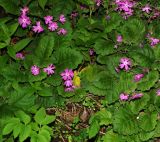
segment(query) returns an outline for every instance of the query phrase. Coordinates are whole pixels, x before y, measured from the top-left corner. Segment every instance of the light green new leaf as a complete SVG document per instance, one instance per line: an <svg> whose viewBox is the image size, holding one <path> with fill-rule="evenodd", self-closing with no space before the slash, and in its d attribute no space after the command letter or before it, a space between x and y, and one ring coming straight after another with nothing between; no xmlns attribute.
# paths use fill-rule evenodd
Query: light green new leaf
<svg viewBox="0 0 160 142"><path fill-rule="evenodd" d="M16 111L15 114L18 118L20 118L21 121L24 122L25 125L29 123L31 121L31 117L23 111L19 110L20 111Z"/></svg>
<svg viewBox="0 0 160 142"><path fill-rule="evenodd" d="M46 116L45 107L44 109L43 107L39 109L36 113L34 117L35 121L39 124L43 124L42 123L44 120Z"/></svg>
<svg viewBox="0 0 160 142"><path fill-rule="evenodd" d="M93 121L95 122L92 122L90 126L88 132L89 136L89 140L90 139L96 136L98 133L100 129L100 125L99 125L98 121Z"/></svg>
<svg viewBox="0 0 160 142"><path fill-rule="evenodd" d="M30 135L32 130L31 129L31 125L22 125L22 130L19 135L19 140L20 142L24 142L24 140L26 140Z"/></svg>

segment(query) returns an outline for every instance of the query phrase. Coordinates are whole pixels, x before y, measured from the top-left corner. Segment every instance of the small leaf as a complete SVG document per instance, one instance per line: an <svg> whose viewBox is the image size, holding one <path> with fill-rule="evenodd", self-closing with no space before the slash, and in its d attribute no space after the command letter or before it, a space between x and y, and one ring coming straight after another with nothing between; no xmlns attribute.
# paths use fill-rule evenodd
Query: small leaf
<svg viewBox="0 0 160 142"><path fill-rule="evenodd" d="M18 124L14 126L13 133L14 138L17 138L20 133L23 129L21 128L23 128L23 124L22 123L18 123Z"/></svg>
<svg viewBox="0 0 160 142"><path fill-rule="evenodd" d="M31 132L31 125L22 125L22 130L24 130L20 132L19 137L20 142L22 142L28 138L30 136Z"/></svg>
<svg viewBox="0 0 160 142"><path fill-rule="evenodd" d="M6 135L12 132L15 125L15 123L11 123L13 122L9 123L4 127L2 134L5 135Z"/></svg>
<svg viewBox="0 0 160 142"><path fill-rule="evenodd" d="M100 129L100 125L99 125L98 121L93 121L95 122L92 122L90 126L89 130L88 134L89 132L89 139L90 139L96 136L98 133Z"/></svg>
<svg viewBox="0 0 160 142"><path fill-rule="evenodd" d="M51 123L57 118L55 116L47 115L43 121L42 120L42 125L46 125Z"/></svg>
<svg viewBox="0 0 160 142"><path fill-rule="evenodd" d="M36 113L34 117L35 121L39 124L43 124L42 123L44 120L46 116L46 113L44 108L43 107L39 109Z"/></svg>

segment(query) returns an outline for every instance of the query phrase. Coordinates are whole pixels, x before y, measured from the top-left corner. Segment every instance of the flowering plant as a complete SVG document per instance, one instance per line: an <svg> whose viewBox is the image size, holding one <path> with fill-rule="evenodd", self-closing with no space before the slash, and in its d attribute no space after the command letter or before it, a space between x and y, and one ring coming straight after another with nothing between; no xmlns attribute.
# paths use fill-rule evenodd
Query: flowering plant
<svg viewBox="0 0 160 142"><path fill-rule="evenodd" d="M4 14L0 20L0 81L0 141L18 141L45 142L58 141L79 142L91 140L97 142L140 142L157 140L160 136L160 84L159 80L160 66L160 38L158 25L160 16L159 1L154 2L146 0L139 1L135 0L61 0L18 0L0 0L0 9Z"/></svg>

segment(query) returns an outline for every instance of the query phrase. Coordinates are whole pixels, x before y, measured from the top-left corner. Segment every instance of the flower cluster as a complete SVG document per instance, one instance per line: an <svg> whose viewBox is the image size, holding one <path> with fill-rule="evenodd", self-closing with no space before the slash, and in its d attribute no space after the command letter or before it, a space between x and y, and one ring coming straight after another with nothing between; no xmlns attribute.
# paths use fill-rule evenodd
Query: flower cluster
<svg viewBox="0 0 160 142"><path fill-rule="evenodd" d="M53 16L47 15L49 16L45 16L44 19L45 24L48 26L49 31L56 31L57 29L57 34L60 35L65 35L67 34L67 30L63 28L59 28L57 21L53 21ZM29 8L27 7L25 7L21 9L21 13L19 18L18 20L19 24L23 27L21 28L27 28L30 24L31 26L31 21L29 17L27 15L29 11ZM41 24L41 21L37 21L35 25L32 26L32 31L35 33L40 33L44 31L44 29ZM59 17L58 21L62 24L64 24L66 21L66 19L64 15L62 13Z"/></svg>
<svg viewBox="0 0 160 142"><path fill-rule="evenodd" d="M65 90L66 92L71 91L73 91L75 87L74 87L73 83L74 71L73 73L72 69L65 69L64 72L61 73L61 76L64 82Z"/></svg>
<svg viewBox="0 0 160 142"><path fill-rule="evenodd" d="M130 0L115 0L115 3L117 6L116 10L123 12L123 16L125 19L132 15L133 15L133 8L135 4L135 2Z"/></svg>
<svg viewBox="0 0 160 142"><path fill-rule="evenodd" d="M126 101L130 99L131 100L133 100L141 98L143 95L142 93L135 93L131 96L129 96L129 95L125 93L121 93L119 97L121 101Z"/></svg>
<svg viewBox="0 0 160 142"><path fill-rule="evenodd" d="M45 68L43 68L43 72L47 73L47 75L51 75L54 74L55 70L54 72L55 66L52 64L49 65ZM40 68L38 66L34 65L31 67L31 71L32 75L36 76L40 74Z"/></svg>
<svg viewBox="0 0 160 142"><path fill-rule="evenodd" d="M21 11L20 15L18 19L19 24L23 27L21 28L26 28L31 24L31 20L30 19L27 15L29 11L29 8L27 7L25 7L21 9Z"/></svg>

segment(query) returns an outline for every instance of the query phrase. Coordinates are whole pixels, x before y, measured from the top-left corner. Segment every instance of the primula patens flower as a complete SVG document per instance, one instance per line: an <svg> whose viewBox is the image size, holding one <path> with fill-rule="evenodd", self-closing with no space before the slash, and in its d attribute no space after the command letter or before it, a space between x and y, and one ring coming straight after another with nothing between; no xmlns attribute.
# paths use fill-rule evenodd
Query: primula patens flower
<svg viewBox="0 0 160 142"><path fill-rule="evenodd" d="M32 30L36 33L40 33L44 31L43 27L41 26L40 21L37 21L35 27L34 25Z"/></svg>
<svg viewBox="0 0 160 142"><path fill-rule="evenodd" d="M147 5L141 9L143 10L141 11L148 13L150 13L151 9L152 10L150 6L148 5Z"/></svg>
<svg viewBox="0 0 160 142"><path fill-rule="evenodd" d="M45 72L49 75L55 74L54 73L55 66L52 64L50 64L50 65L42 70Z"/></svg>
<svg viewBox="0 0 160 142"><path fill-rule="evenodd" d="M141 80L144 76L144 74L136 74L134 77L134 81L137 82Z"/></svg>
<svg viewBox="0 0 160 142"><path fill-rule="evenodd" d="M131 66L131 62L129 58L121 58L120 60L120 64L119 65L120 69L123 69L127 71L129 70Z"/></svg>
<svg viewBox="0 0 160 142"><path fill-rule="evenodd" d="M54 31L58 29L58 25L57 22L53 22L49 23L48 29L51 31Z"/></svg>
<svg viewBox="0 0 160 142"><path fill-rule="evenodd" d="M121 101L125 101L129 99L129 95L127 94L121 93L120 95L120 99Z"/></svg>
<svg viewBox="0 0 160 142"><path fill-rule="evenodd" d="M49 15L44 17L45 23L46 24L50 24L52 22L53 18L54 17Z"/></svg>
<svg viewBox="0 0 160 142"><path fill-rule="evenodd" d="M27 28L31 23L30 18L25 15L21 15L18 19L19 24L23 27L21 28Z"/></svg>
<svg viewBox="0 0 160 142"><path fill-rule="evenodd" d="M157 96L160 96L160 90L159 88L156 92Z"/></svg>
<svg viewBox="0 0 160 142"><path fill-rule="evenodd" d="M18 53L16 53L16 58L18 59L22 59L23 61L24 57L24 54L20 52Z"/></svg>
<svg viewBox="0 0 160 142"><path fill-rule="evenodd" d="M40 73L40 68L38 66L34 65L31 67L31 73L36 76L37 75Z"/></svg>
<svg viewBox="0 0 160 142"><path fill-rule="evenodd" d="M72 70L73 69L65 69L65 71L61 73L62 79L65 80L71 80L73 78L74 74Z"/></svg>
<svg viewBox="0 0 160 142"><path fill-rule="evenodd" d="M135 94L130 98L133 99L138 99L142 97L144 95L141 93L137 93Z"/></svg>
<svg viewBox="0 0 160 142"><path fill-rule="evenodd" d="M64 15L62 13L59 18L59 20L63 25L66 21L66 19Z"/></svg>

